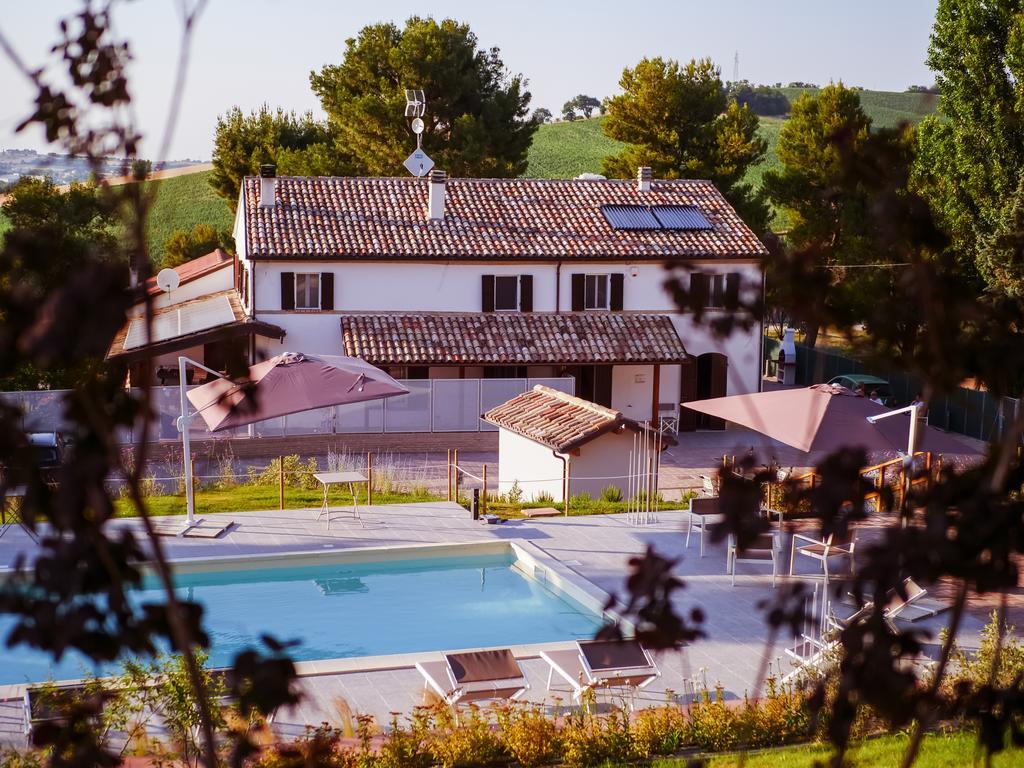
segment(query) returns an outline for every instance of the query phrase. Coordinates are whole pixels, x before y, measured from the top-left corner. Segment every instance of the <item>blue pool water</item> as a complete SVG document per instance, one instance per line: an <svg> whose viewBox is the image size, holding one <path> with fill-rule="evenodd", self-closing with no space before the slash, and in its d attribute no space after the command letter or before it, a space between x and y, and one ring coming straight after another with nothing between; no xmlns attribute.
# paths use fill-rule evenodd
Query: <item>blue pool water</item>
<svg viewBox="0 0 1024 768"><path fill-rule="evenodd" d="M338 564L194 573L176 577L180 595L204 605L204 625L212 640L211 665L228 666L238 651L256 645L261 634L268 633L280 639L301 641L290 653L296 661L556 641L592 636L601 618L574 602L527 577L513 567L512 554L449 558L436 558L360 564ZM91 668L80 655L66 656L58 665L43 654L18 646L0 649L0 683L69 679L112 670ZM139 602L161 600L155 579L137 593ZM0 618L0 636L5 639L12 624L10 618Z"/></svg>

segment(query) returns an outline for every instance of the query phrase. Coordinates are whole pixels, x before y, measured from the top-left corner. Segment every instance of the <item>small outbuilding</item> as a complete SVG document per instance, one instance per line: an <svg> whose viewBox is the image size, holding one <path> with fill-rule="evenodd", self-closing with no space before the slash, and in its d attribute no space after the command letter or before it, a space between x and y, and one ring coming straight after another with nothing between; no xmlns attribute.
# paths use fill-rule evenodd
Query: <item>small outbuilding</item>
<svg viewBox="0 0 1024 768"><path fill-rule="evenodd" d="M625 500L644 482L638 477L656 473L656 453L677 441L655 429L627 418L619 411L537 384L530 390L486 412L481 418L499 428L499 492L503 494L518 486L525 500L534 500L544 493L557 502L584 492L596 499L608 485L619 488Z"/></svg>

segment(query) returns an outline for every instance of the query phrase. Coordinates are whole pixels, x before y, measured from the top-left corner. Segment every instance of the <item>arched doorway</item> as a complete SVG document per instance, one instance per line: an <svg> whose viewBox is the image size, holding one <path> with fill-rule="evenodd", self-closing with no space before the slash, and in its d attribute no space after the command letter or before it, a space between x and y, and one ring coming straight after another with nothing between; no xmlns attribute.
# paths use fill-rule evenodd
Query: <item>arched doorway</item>
<svg viewBox="0 0 1024 768"><path fill-rule="evenodd" d="M681 382L680 401L684 403L696 400L727 396L728 359L725 354L710 352L700 355L681 366ZM685 408L681 409L680 431L707 430L722 430L726 427L723 420L694 412Z"/></svg>

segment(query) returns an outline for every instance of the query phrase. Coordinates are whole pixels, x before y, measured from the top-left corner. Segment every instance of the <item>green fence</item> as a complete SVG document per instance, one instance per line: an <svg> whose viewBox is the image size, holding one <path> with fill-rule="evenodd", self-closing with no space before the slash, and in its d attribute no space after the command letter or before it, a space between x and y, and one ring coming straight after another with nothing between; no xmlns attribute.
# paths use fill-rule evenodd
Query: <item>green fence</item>
<svg viewBox="0 0 1024 768"><path fill-rule="evenodd" d="M977 439L988 441L1001 438L1004 428L1012 422L1021 406L1018 399L995 397L986 392L960 387L956 392L946 396L936 397L929 402L928 419L930 425ZM796 347L796 384L803 386L826 382L837 376L851 374L875 374L888 379L896 405L908 404L922 388L918 378L899 372L894 373L867 369L862 362L836 353L798 345ZM765 337L765 371L768 376L777 375L777 358L781 342L777 339Z"/></svg>

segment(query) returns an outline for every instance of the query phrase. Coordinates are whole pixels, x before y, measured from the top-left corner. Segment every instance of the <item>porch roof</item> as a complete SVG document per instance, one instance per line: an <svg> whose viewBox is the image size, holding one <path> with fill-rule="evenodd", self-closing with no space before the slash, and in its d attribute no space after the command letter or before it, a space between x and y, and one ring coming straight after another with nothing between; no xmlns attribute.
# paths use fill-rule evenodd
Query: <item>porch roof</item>
<svg viewBox="0 0 1024 768"><path fill-rule="evenodd" d="M193 346L245 335L258 335L280 339L285 336L285 330L275 325L253 319L246 315L236 290L230 289L153 310L152 338L149 343L136 343L145 333L144 327L140 338L139 327L133 333L133 325L139 326L144 316L132 314L115 336L107 352L106 359L129 362L182 350ZM178 321L175 328L174 318Z"/></svg>
<svg viewBox="0 0 1024 768"><path fill-rule="evenodd" d="M345 354L362 358L375 365L454 365L623 364L679 363L687 359L685 348L668 315L612 312L558 313L414 313L343 314L340 319Z"/></svg>

